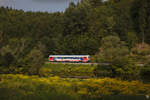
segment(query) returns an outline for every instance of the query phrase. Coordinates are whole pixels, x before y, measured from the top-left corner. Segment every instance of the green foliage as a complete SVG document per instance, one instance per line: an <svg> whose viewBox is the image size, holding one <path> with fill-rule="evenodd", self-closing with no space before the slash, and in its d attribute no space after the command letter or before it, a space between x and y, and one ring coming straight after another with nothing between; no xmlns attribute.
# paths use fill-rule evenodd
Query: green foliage
<svg viewBox="0 0 150 100"><path fill-rule="evenodd" d="M150 60L148 60L146 64L143 66L142 67L140 73L141 79L142 79L147 82L149 82L150 80L150 76L149 78L150 74Z"/></svg>
<svg viewBox="0 0 150 100"><path fill-rule="evenodd" d="M3 44L0 48L4 46L5 47L9 46L9 48L13 49L14 54L16 50L19 51L16 56L25 55L30 52L31 49L37 45L37 42L41 42L45 47L44 57L46 57L50 54L81 54L85 51L85 47L88 47L87 44L90 44L91 49L86 49L86 54L93 54L97 51L100 46L95 43L99 43L102 38L109 35L118 35L120 39L125 41L129 43L129 46L132 46L136 42L135 37L138 37L138 42L141 38L141 35L138 34L143 34L144 31L145 37L145 41L149 42L148 28L149 26L148 22L149 18L149 0L140 1L142 0L109 0L104 2L101 0L84 0L77 4L71 3L64 13L57 12L55 13L29 12L25 12L21 10L15 10L7 8L1 7L0 10L1 15L0 16L1 23L0 24L0 43ZM86 45L80 47L77 51L75 50L76 46L80 46L80 44ZM86 44L85 41L87 41L91 42ZM131 32L135 32L132 36ZM67 43L71 41L71 44ZM23 52L20 54L20 50ZM79 41L81 40L86 40L84 41ZM76 37L76 39L73 38Z"/></svg>
<svg viewBox="0 0 150 100"><path fill-rule="evenodd" d="M150 54L150 45L149 45L145 43L141 43L143 44L138 44L133 48L132 49L132 53L138 55L145 56Z"/></svg>
<svg viewBox="0 0 150 100"><path fill-rule="evenodd" d="M25 12L21 10L13 10L15 9L1 7L0 10L0 74L15 73L26 74L43 76L48 78L40 78L36 76L12 75L0 75L0 100L101 100L99 99L107 100L110 95L116 100L115 96L118 95L150 95L150 84L144 84L138 81L132 81L130 82L107 78L103 79L97 79L100 77L115 77L128 80L142 79L149 79L150 67L149 69L150 47L149 48L150 40L150 0L108 0L104 2L101 0L83 0L77 4L71 3L65 12L48 13L46 12ZM87 54L92 55L91 60L93 62L101 62L105 65L78 65L48 64L44 65L44 59L47 58L49 54ZM75 79L52 77L50 76L71 77L77 76L79 78L97 77L97 78L85 79ZM144 63L146 66L137 66L136 63Z"/></svg>
<svg viewBox="0 0 150 100"><path fill-rule="evenodd" d="M91 61L98 62L105 62L110 64L116 74L125 73L126 71L130 73L137 68L133 63L129 63L135 61L139 63L146 63L149 58L149 47L139 50L138 51L135 45L139 42L145 42L149 45L150 43L149 35L150 31L150 14L149 10L150 8L150 4L149 0L109 0L104 2L101 0L83 0L77 4L70 3L69 7L63 12L50 13L46 12L25 12L21 10L16 10L6 7L8 8L1 7L0 10L0 64L1 73L25 73L30 72L30 74L38 74L41 67L43 63L44 58L47 58L49 54L86 54L93 55ZM35 51L34 47L39 48ZM128 56L129 52L132 55ZM136 50L132 50L135 48Z"/></svg>
<svg viewBox="0 0 150 100"><path fill-rule="evenodd" d="M96 65L82 65L76 64L78 65L70 64L45 64L45 65L44 67L40 69L40 76L46 76L44 77L52 76L67 77L78 77L85 78L94 77L94 72L93 74L95 67L96 69Z"/></svg>
<svg viewBox="0 0 150 100"><path fill-rule="evenodd" d="M89 4L93 7L95 8L96 7L101 5L102 4L102 0L88 0Z"/></svg>
<svg viewBox="0 0 150 100"><path fill-rule="evenodd" d="M137 81L133 81L127 82L129 81L123 81L115 79L108 78L98 79L92 78L94 79L74 79L64 78L54 77L44 78L40 78L36 76L15 75L8 74L10 75L1 75L0 82L0 99L5 100L21 100L19 99L26 100L34 100L32 99L41 100L65 100L69 99L70 100L97 100L102 99L107 96L112 96L112 98L117 95L119 96L124 95L128 96L128 95L132 96L141 95L150 95L150 84L145 84L141 82ZM111 97L110 100L112 100Z"/></svg>
<svg viewBox="0 0 150 100"><path fill-rule="evenodd" d="M121 63L127 56L129 52L128 47L126 46L124 42L120 41L120 39L118 37L114 36L110 36L103 38L101 44L100 53L99 51L98 56L99 62L104 62L108 63L112 65L117 64L121 64Z"/></svg>
<svg viewBox="0 0 150 100"><path fill-rule="evenodd" d="M138 40L138 37L137 37L135 32L128 32L127 36L128 40L127 42L129 47L129 49L133 48L136 44Z"/></svg>
<svg viewBox="0 0 150 100"><path fill-rule="evenodd" d="M140 79L141 68L135 64L132 60L125 59L123 59L127 61L123 61L124 63L113 65L106 64L92 65L82 65L76 64L78 65L70 64L45 64L40 70L39 75L45 77L59 76L60 77L70 77L83 78L87 78L98 77L96 78L103 77L114 77L126 80L133 80Z"/></svg>
<svg viewBox="0 0 150 100"><path fill-rule="evenodd" d="M149 61L150 55L149 57L150 53L150 45L149 45L145 43L140 43L142 44L136 44L136 46L133 46L135 47L131 49L131 53L132 53L131 57L134 59L135 59L136 62L139 63L147 64Z"/></svg>
<svg viewBox="0 0 150 100"><path fill-rule="evenodd" d="M43 66L44 62L44 58L42 53L39 49L38 51L38 48L34 48L25 58L25 67L29 68L27 70L30 75L38 75L41 67Z"/></svg>
<svg viewBox="0 0 150 100"><path fill-rule="evenodd" d="M45 46L44 57L46 57L50 54L90 54L94 55L100 47L99 43L100 43L101 39L107 36L112 35L117 35L122 40L128 43L129 47L132 47L135 43L141 39L139 34L142 34L140 30L144 30L145 37L145 41L149 42L148 28L149 26L148 22L149 18L149 14L148 9L149 1L143 0L145 1L133 0L109 0L104 2L101 0L84 0L77 4L71 3L64 13L56 12L57 13L37 12L25 12L21 10L15 10L8 8L0 7L0 21L1 19L0 28L0 44L1 42L0 48L7 48L11 50L12 54L15 54L16 59L21 58L27 55L33 47L37 46L37 43L41 43ZM144 26L140 26L140 23L145 23ZM142 12L146 12L143 14L142 16ZM137 41L136 39L137 35L138 37Z"/></svg>
<svg viewBox="0 0 150 100"><path fill-rule="evenodd" d="M146 66L142 68L140 72L142 80L143 79L144 80L148 80L149 81L150 80L149 75L150 77L150 66Z"/></svg>
<svg viewBox="0 0 150 100"><path fill-rule="evenodd" d="M15 59L13 55L12 54L8 52L8 54L7 52L4 56L3 55L1 59L2 61L2 65L7 66L5 67L9 67L12 63L13 64Z"/></svg>
<svg viewBox="0 0 150 100"><path fill-rule="evenodd" d="M123 79L138 79L139 77L140 69L135 63L132 59L132 58L129 57L129 52L128 48L124 42L120 41L120 39L118 37L114 36L109 36L104 38L103 37L101 44L100 52L96 55L98 60L97 61L101 62L105 62L109 65L105 66L98 66L95 70L96 77L97 76L102 76L115 77L119 77Z"/></svg>
<svg viewBox="0 0 150 100"><path fill-rule="evenodd" d="M132 7L132 9L131 9L133 13L132 14L133 19L134 23L135 30L137 31L138 34L139 32L138 36L140 40L140 41L145 42L145 41L149 43L149 39L147 38L149 38L149 34L147 33L149 33L149 29L150 25L149 22L150 16L149 12L150 4L149 0L134 0Z"/></svg>
<svg viewBox="0 0 150 100"><path fill-rule="evenodd" d="M121 65L120 64L118 65L101 65L97 66L97 69L96 67L94 73L96 77L111 77L120 78L124 80L131 80L140 79L140 71L141 71L140 67L136 65L136 64L131 61L127 61L127 62Z"/></svg>

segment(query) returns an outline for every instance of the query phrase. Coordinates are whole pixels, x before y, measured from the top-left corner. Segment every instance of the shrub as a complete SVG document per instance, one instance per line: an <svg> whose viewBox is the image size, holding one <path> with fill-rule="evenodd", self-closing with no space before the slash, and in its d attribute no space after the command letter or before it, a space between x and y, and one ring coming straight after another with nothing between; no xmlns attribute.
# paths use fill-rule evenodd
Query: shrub
<svg viewBox="0 0 150 100"><path fill-rule="evenodd" d="M140 77L140 73L139 75L140 71L140 67L135 64L134 62L128 60L121 63L122 64L107 65L98 65L97 68L95 68L94 72L95 76L100 77L117 77L123 79L129 80L134 79L139 79Z"/></svg>
<svg viewBox="0 0 150 100"><path fill-rule="evenodd" d="M97 77L113 77L114 75L113 74L113 70L112 66L108 65L98 65L94 70L94 75Z"/></svg>
<svg viewBox="0 0 150 100"><path fill-rule="evenodd" d="M33 48L30 52L25 58L25 60L24 58L26 66L24 67L27 67L27 70L30 75L38 75L41 67L43 66L44 62L44 58L42 53L39 49L38 51L38 48Z"/></svg>
<svg viewBox="0 0 150 100"><path fill-rule="evenodd" d="M136 62L141 63L145 63L143 64L147 63L150 57L149 54L150 56L150 45L149 45L145 43L140 43L142 44L138 44L133 48L131 49L132 55L131 54L132 58L134 58Z"/></svg>
<svg viewBox="0 0 150 100"><path fill-rule="evenodd" d="M149 67L145 67L141 69L141 75L144 76L150 76L150 65Z"/></svg>
<svg viewBox="0 0 150 100"><path fill-rule="evenodd" d="M143 79L145 81L150 81L150 76L149 78L150 74L150 66L145 66L141 69L140 73L141 79Z"/></svg>
<svg viewBox="0 0 150 100"><path fill-rule="evenodd" d="M119 37L115 36L109 36L102 38L101 44L102 44L100 49L99 52L96 57L97 57L97 60L100 60L98 61L103 63L104 62L111 64L115 64L113 63L121 64L118 62L123 61L121 60L125 58L123 57L125 57L129 54L129 50L125 43L126 42L121 41Z"/></svg>

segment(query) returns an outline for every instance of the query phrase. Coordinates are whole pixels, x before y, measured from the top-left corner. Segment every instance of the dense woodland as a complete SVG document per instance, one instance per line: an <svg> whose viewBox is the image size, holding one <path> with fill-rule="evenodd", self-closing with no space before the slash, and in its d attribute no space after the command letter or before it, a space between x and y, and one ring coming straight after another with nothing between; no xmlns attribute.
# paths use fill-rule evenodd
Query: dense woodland
<svg viewBox="0 0 150 100"><path fill-rule="evenodd" d="M22 10L17 10L10 8L0 7L0 100L149 100L150 92L150 0L97 0L83 0L79 3L75 4L72 2L64 12L57 12L53 13L47 12L25 12ZM91 65L75 64L52 64L48 62L48 56L51 54L76 54L86 54L90 55L91 62L98 62L98 64Z"/></svg>
<svg viewBox="0 0 150 100"><path fill-rule="evenodd" d="M94 62L108 62L113 65L118 65L118 61L120 66L124 66L124 64L133 61L138 61L138 63L144 63L144 61L149 62L148 59L150 52L150 0L109 0L105 1L99 0L82 0L79 4L70 3L69 7L63 12L57 12L53 13L45 12L25 12L22 10L16 10L11 8L7 8L1 7L0 10L0 66L1 73L6 71L2 68L9 68L10 72L18 69L13 68L22 68L23 72L29 71L29 73L38 73L40 67L47 59L49 54L85 54L92 55L91 60ZM125 60L128 59L128 61Z"/></svg>

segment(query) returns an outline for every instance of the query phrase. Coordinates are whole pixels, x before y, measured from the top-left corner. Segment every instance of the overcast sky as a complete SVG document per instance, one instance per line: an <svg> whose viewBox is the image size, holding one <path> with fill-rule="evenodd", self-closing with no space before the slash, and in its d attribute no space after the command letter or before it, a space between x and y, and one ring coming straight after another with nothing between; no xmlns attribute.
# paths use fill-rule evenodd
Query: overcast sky
<svg viewBox="0 0 150 100"><path fill-rule="evenodd" d="M25 11L46 11L50 12L63 11L68 7L69 3L69 2L73 1L76 2L79 0L0 0L0 6L2 6L7 7L5 6L11 7L17 9L23 9Z"/></svg>

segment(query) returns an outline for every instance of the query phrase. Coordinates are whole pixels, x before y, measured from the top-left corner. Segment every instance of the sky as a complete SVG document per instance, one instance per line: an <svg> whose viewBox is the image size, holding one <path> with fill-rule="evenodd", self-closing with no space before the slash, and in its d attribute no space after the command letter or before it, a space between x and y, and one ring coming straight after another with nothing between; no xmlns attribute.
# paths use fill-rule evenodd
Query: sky
<svg viewBox="0 0 150 100"><path fill-rule="evenodd" d="M7 6L12 8L15 9L23 9L25 11L39 11L46 12L44 11L51 12L55 12L59 11L61 12L65 10L68 6L71 1L75 2L76 3L79 1L77 0L0 0L0 6L2 6L7 7Z"/></svg>

